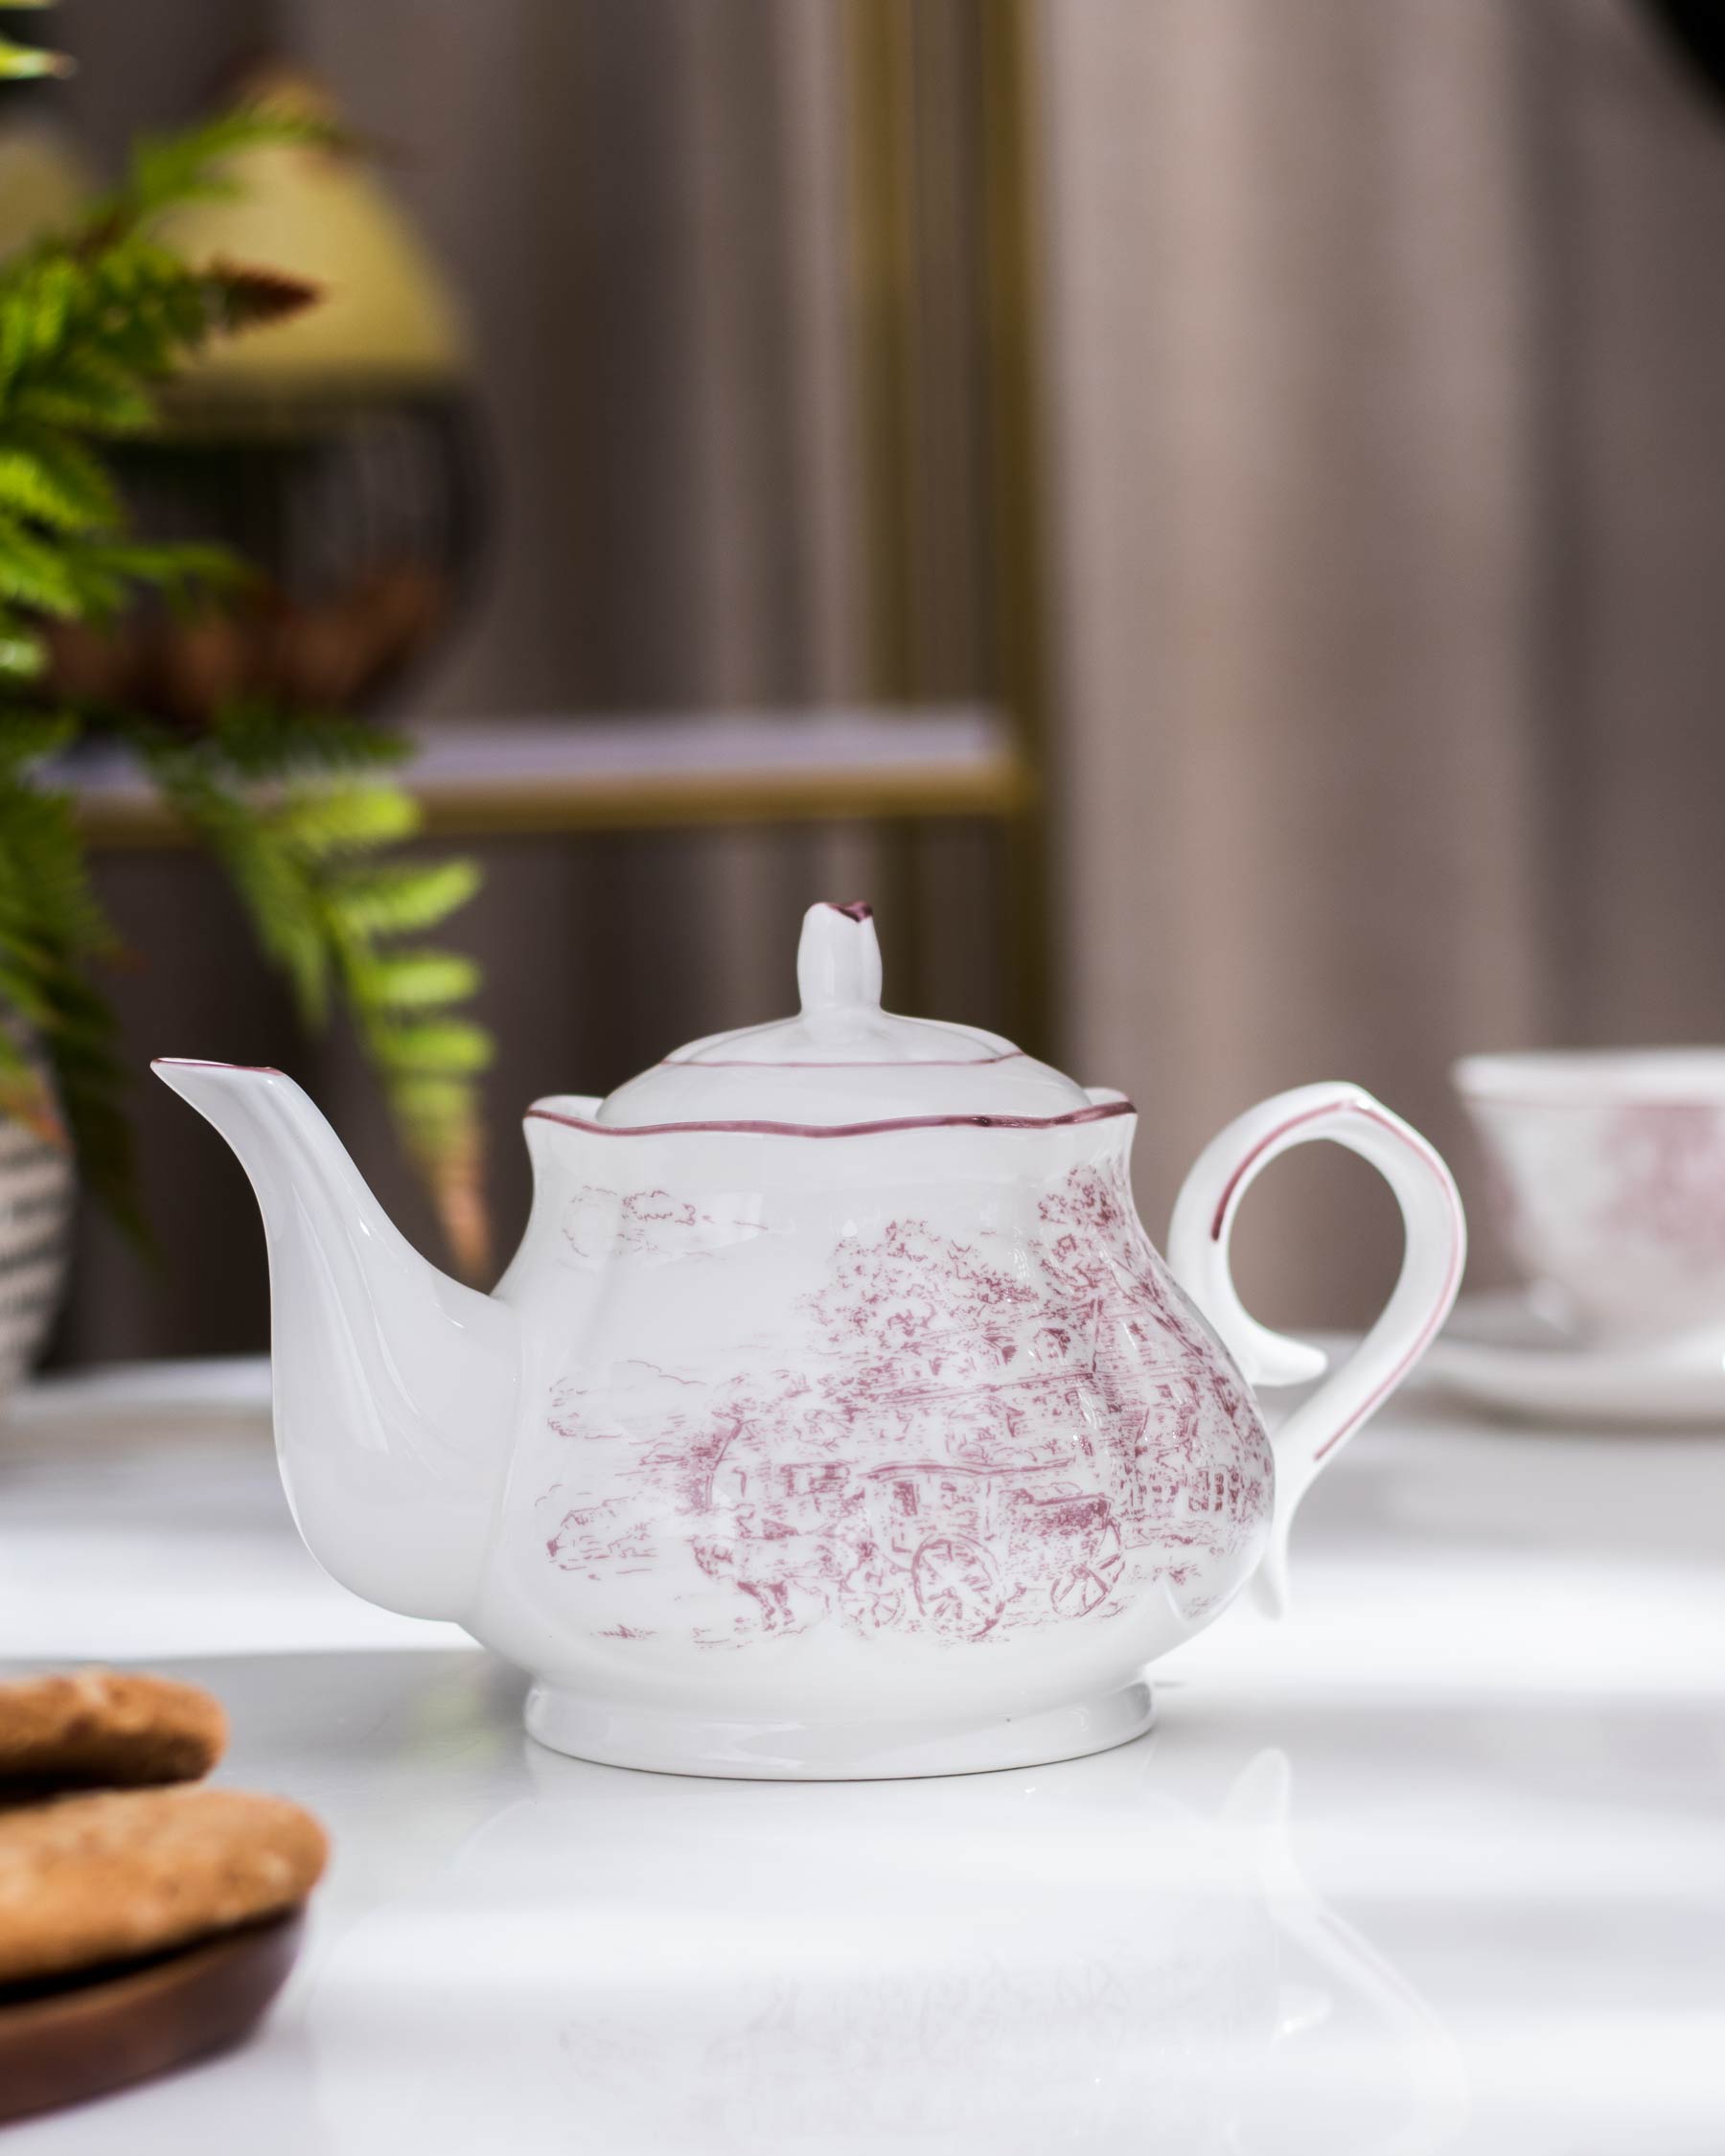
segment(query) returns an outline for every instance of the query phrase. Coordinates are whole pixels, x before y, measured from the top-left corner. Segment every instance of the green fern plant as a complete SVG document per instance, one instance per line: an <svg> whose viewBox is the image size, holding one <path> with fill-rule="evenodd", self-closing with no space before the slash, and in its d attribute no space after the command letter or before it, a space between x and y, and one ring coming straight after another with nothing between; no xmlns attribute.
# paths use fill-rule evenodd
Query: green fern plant
<svg viewBox="0 0 1725 2156"><path fill-rule="evenodd" d="M70 64L64 56L45 49L18 44L0 35L0 80L32 79L70 73ZM34 10L55 5L55 0L0 0L0 4L13 11Z"/></svg>
<svg viewBox="0 0 1725 2156"><path fill-rule="evenodd" d="M316 297L301 283L247 267L190 264L151 236L155 218L180 201L231 189L228 161L261 143L319 136L306 121L253 108L138 149L124 186L93 207L76 230L45 239L0 267L0 1111L75 1146L88 1185L125 1226L142 1233L114 1022L99 979L120 943L90 884L72 792L54 779L68 751L91 735L124 742L185 825L223 866L267 960L285 975L309 1024L345 1007L463 1269L476 1274L486 1259L477 1077L490 1056L488 1036L462 1012L478 984L472 961L419 941L470 898L478 879L472 863L404 858L419 813L389 768L405 752L399 739L351 719L244 706L184 728L119 709L60 707L49 689L49 623L109 624L143 595L176 608L197 608L245 577L243 568L218 548L148 545L133 539L100 445L156 425L155 392L210 339L284 316ZM43 71L42 57L0 39L0 74Z"/></svg>

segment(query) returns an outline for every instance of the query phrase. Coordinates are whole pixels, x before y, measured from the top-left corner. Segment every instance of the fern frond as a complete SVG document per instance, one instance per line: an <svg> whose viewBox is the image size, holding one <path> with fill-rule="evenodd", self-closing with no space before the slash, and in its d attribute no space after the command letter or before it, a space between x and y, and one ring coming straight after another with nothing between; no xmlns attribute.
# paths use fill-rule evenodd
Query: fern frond
<svg viewBox="0 0 1725 2156"><path fill-rule="evenodd" d="M312 861L343 855L361 855L412 835L420 821L417 806L398 787L343 776L331 782L298 790L284 802L274 817L278 840Z"/></svg>
<svg viewBox="0 0 1725 2156"><path fill-rule="evenodd" d="M321 1025L337 996L380 1081L404 1149L429 1188L447 1237L465 1273L483 1272L489 1240L482 1198L482 1132L476 1080L491 1059L490 1036L456 1011L477 989L478 968L460 954L405 948L401 940L443 919L474 891L478 876L470 862L406 863L389 857L418 828L418 806L398 788L374 778L340 722L288 732L257 711L226 716L199 742L140 731L135 735L157 784L225 867L266 956L285 974L307 1022Z"/></svg>
<svg viewBox="0 0 1725 2156"><path fill-rule="evenodd" d="M73 72L73 65L67 56L45 49L22 46L9 40L0 40L0 80L15 80L65 76Z"/></svg>
<svg viewBox="0 0 1725 2156"><path fill-rule="evenodd" d="M381 1013L393 1014L462 1002L476 993L480 984L479 969L471 958L454 953L421 950L407 953L374 957L355 969L367 1003Z"/></svg>
<svg viewBox="0 0 1725 2156"><path fill-rule="evenodd" d="M70 618L79 612L79 585L65 552L15 516L0 512L0 601L60 618Z"/></svg>
<svg viewBox="0 0 1725 2156"><path fill-rule="evenodd" d="M117 493L98 460L73 437L34 423L16 423L0 434L0 511L75 534L116 529L124 518Z"/></svg>
<svg viewBox="0 0 1725 2156"><path fill-rule="evenodd" d="M476 864L462 859L431 864L403 864L353 874L342 883L343 913L357 933L369 936L408 934L437 926L470 901L481 882Z"/></svg>
<svg viewBox="0 0 1725 2156"><path fill-rule="evenodd" d="M63 1120L89 1188L123 1227L142 1241L146 1235L136 1203L130 1133L121 1106L124 1078L115 1020L88 978L91 967L115 947L115 936L88 881L70 800L38 785L31 768L65 741L72 727L65 719L8 714L0 721L0 1001L24 1024L41 1056L41 1065L24 1057L12 1040L0 1057L0 1112L17 1112L47 1135Z"/></svg>
<svg viewBox="0 0 1725 2156"><path fill-rule="evenodd" d="M405 862L395 850L418 829L415 804L380 771L405 751L389 734L340 717L234 707L194 738L126 711L82 712L75 723L28 705L47 669L46 621L110 622L142 587L181 608L233 585L247 573L221 548L142 544L130 536L112 481L93 445L156 424L155 389L213 337L282 318L316 297L303 281L231 263L192 265L150 236L158 218L174 204L231 192L236 158L270 144L337 145L337 131L316 117L256 106L139 148L125 184L72 229L0 264L0 1009L27 1037L0 1028L0 1114L27 1115L46 1129L57 1092L91 1187L124 1222L138 1227L114 1023L93 977L114 940L85 877L69 801L43 783L39 766L81 725L130 743L163 794L223 866L267 959L286 976L302 1015L315 1024L340 1000L381 1084L406 1150L426 1178L465 1271L482 1269L485 1243L477 1076L491 1053L487 1036L459 1014L478 981L471 960L409 945L471 896L478 878L470 862ZM0 39L0 75L18 50Z"/></svg>
<svg viewBox="0 0 1725 2156"><path fill-rule="evenodd" d="M405 1025L385 1020L374 1027L373 1044L379 1061L411 1078L417 1073L448 1080L474 1075L490 1066L493 1050L489 1034L473 1023L452 1020Z"/></svg>
<svg viewBox="0 0 1725 2156"><path fill-rule="evenodd" d="M110 355L93 350L76 350L58 356L53 369L33 375L20 368L8 378L0 370L0 409L10 418L103 438L118 438L147 430L157 421L155 402L139 377L140 372Z"/></svg>
<svg viewBox="0 0 1725 2156"><path fill-rule="evenodd" d="M263 148L288 146L332 148L346 140L344 133L327 121L257 102L226 111L202 124L168 136L146 136L135 146L124 186L97 212L140 223L191 201L232 199L242 186L230 169L235 158Z"/></svg>
<svg viewBox="0 0 1725 2156"><path fill-rule="evenodd" d="M11 618L0 608L0 691L36 681L46 670L48 654L45 641L37 631Z"/></svg>
<svg viewBox="0 0 1725 2156"><path fill-rule="evenodd" d="M73 72L73 64L65 55L30 46L22 46L11 39L0 37L0 80L36 79L51 76L63 76ZM13 10L33 10L55 4L55 0L5 0L5 5Z"/></svg>
<svg viewBox="0 0 1725 2156"><path fill-rule="evenodd" d="M262 700L239 702L220 711L213 721L213 737L223 764L236 780L251 783L283 779L309 769L330 774L401 765L410 753L408 743L398 734L366 720L340 713L288 711Z"/></svg>

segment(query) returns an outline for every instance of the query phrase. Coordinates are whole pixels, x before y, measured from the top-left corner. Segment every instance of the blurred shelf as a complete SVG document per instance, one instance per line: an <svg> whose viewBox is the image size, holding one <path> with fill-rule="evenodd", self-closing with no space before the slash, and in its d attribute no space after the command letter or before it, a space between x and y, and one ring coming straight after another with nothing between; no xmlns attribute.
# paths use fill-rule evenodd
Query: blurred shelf
<svg viewBox="0 0 1725 2156"><path fill-rule="evenodd" d="M419 749L405 775L432 834L466 837L661 829L777 822L1013 817L1036 797L1035 776L1002 715L983 707L897 707L775 712L429 722L406 729ZM119 753L77 762L67 773L90 842L104 847L157 847L186 842L184 827L156 799L128 759Z"/></svg>

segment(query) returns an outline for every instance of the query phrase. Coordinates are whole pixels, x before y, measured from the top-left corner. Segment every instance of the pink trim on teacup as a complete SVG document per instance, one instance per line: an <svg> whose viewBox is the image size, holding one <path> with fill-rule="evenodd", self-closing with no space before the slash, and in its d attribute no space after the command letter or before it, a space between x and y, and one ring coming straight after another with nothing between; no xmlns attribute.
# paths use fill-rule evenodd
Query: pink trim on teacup
<svg viewBox="0 0 1725 2156"><path fill-rule="evenodd" d="M873 908L869 902L851 902L847 903L824 902L827 907L860 924L872 920Z"/></svg>
<svg viewBox="0 0 1725 2156"><path fill-rule="evenodd" d="M920 1129L954 1128L1045 1130L1083 1125L1137 1112L1131 1102L1125 1099L1084 1107L1050 1118L997 1114L941 1114L835 1125L812 1125L761 1120L699 1120L645 1125L608 1125L537 1107L527 1110L527 1119L542 1119L593 1135L630 1136L684 1134L725 1134L829 1138L860 1136Z"/></svg>
<svg viewBox="0 0 1725 2156"><path fill-rule="evenodd" d="M1393 1131L1434 1167L1444 1192L1452 1225L1451 1250L1444 1282L1436 1306L1401 1361L1349 1417L1312 1453L1313 1462L1321 1461L1398 1388L1438 1333L1460 1283L1464 1222L1458 1198L1439 1156L1420 1135L1364 1102L1346 1103L1349 1112ZM1224 1188L1210 1225L1211 1241L1221 1242L1231 1202L1254 1163L1290 1132L1308 1122L1337 1113L1337 1103L1330 1102L1302 1112L1268 1132L1235 1166Z"/></svg>

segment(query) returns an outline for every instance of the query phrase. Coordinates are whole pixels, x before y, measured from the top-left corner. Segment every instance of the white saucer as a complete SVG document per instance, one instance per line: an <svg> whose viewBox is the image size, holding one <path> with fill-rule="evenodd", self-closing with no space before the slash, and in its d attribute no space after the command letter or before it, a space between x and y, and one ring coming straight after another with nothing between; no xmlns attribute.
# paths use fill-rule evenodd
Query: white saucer
<svg viewBox="0 0 1725 2156"><path fill-rule="evenodd" d="M1462 1296L1443 1333L1422 1361L1421 1372L1465 1399L1528 1419L1590 1425L1725 1427L1725 1344L1693 1340L1659 1350L1595 1347L1576 1342L1532 1309L1520 1292Z"/></svg>

